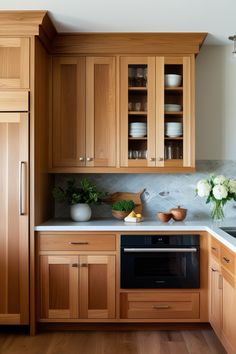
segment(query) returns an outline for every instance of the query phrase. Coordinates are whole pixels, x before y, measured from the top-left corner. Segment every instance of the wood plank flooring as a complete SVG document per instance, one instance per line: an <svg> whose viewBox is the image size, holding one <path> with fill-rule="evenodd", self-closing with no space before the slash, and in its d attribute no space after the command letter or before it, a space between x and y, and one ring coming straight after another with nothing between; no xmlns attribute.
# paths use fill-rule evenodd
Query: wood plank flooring
<svg viewBox="0 0 236 354"><path fill-rule="evenodd" d="M23 334L0 334L0 354L227 354L224 350L213 331L209 329L205 330L171 331L146 331L124 332L68 332L42 333L33 337Z"/></svg>

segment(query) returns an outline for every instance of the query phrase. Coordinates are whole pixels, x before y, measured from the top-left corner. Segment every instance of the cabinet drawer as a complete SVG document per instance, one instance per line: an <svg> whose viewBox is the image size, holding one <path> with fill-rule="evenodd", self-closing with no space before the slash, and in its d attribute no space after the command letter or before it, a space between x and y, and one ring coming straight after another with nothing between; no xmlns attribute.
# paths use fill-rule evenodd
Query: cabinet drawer
<svg viewBox="0 0 236 354"><path fill-rule="evenodd" d="M140 319L195 319L199 318L199 293L186 293L167 292L163 293L121 293L121 318Z"/></svg>
<svg viewBox="0 0 236 354"><path fill-rule="evenodd" d="M215 238L211 237L211 243L210 250L211 254L217 258L218 259L220 259L220 250L221 246L220 244Z"/></svg>
<svg viewBox="0 0 236 354"><path fill-rule="evenodd" d="M223 246L221 246L221 262L224 267L232 273L235 274L235 258L234 253L233 253L228 249Z"/></svg>
<svg viewBox="0 0 236 354"><path fill-rule="evenodd" d="M71 251L75 250L82 251L112 251L116 249L115 234L88 234L66 233L56 233L52 234L46 233L40 233L39 238L39 251Z"/></svg>

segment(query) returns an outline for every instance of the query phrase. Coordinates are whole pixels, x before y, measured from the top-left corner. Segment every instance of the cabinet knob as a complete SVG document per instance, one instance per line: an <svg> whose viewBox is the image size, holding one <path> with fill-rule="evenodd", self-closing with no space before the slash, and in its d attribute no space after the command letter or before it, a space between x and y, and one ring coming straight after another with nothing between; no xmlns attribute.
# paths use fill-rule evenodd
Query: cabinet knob
<svg viewBox="0 0 236 354"><path fill-rule="evenodd" d="M89 265L85 263L81 263L81 265L79 266L83 267L87 267Z"/></svg>
<svg viewBox="0 0 236 354"><path fill-rule="evenodd" d="M84 161L84 157L80 156L82 157L79 157L79 161L82 161L80 162Z"/></svg>
<svg viewBox="0 0 236 354"><path fill-rule="evenodd" d="M156 158L152 157L151 156L150 161L155 161L155 159Z"/></svg>
<svg viewBox="0 0 236 354"><path fill-rule="evenodd" d="M218 270L211 267L211 271L214 272L218 272Z"/></svg>
<svg viewBox="0 0 236 354"><path fill-rule="evenodd" d="M165 159L163 157L158 157L160 158L157 160L162 161Z"/></svg>
<svg viewBox="0 0 236 354"><path fill-rule="evenodd" d="M89 157L87 157L87 161L89 162L93 160L93 158Z"/></svg>
<svg viewBox="0 0 236 354"><path fill-rule="evenodd" d="M151 307L154 309L168 309L171 307L168 305L163 305L165 304L161 305L155 305Z"/></svg>
<svg viewBox="0 0 236 354"><path fill-rule="evenodd" d="M74 263L70 266L75 267L79 267L79 264L75 263Z"/></svg>
<svg viewBox="0 0 236 354"><path fill-rule="evenodd" d="M229 259L225 257L223 257L223 261L227 263L230 263L230 259Z"/></svg>

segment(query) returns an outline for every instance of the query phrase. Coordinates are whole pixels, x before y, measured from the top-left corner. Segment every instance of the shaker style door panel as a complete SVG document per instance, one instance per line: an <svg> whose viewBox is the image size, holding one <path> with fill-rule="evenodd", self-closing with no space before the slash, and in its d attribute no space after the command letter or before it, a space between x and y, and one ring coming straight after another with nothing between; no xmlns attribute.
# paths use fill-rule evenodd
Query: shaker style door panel
<svg viewBox="0 0 236 354"><path fill-rule="evenodd" d="M75 167L84 166L85 162L85 60L84 56L79 58L53 58L53 109L51 129L51 139L52 159L51 163L52 167Z"/></svg>
<svg viewBox="0 0 236 354"><path fill-rule="evenodd" d="M86 60L86 166L112 167L116 167L116 84L115 57L87 57Z"/></svg>
<svg viewBox="0 0 236 354"><path fill-rule="evenodd" d="M28 278L29 274L28 263L28 223L29 219L28 190L29 183L28 174L28 133L28 114L14 113L0 113L0 174L0 274L0 324L27 324L29 320L28 308L29 304L28 287Z"/></svg>
<svg viewBox="0 0 236 354"><path fill-rule="evenodd" d="M63 256L52 255L48 256L40 256L39 266L40 276L39 274L40 286L40 294L39 298L40 318L45 319L76 319L79 315L79 296L78 292L79 272L79 261L78 256Z"/></svg>
<svg viewBox="0 0 236 354"><path fill-rule="evenodd" d="M115 256L101 255L90 255L88 256L80 256L80 276L81 282L80 286L81 312L81 318L99 319L115 318Z"/></svg>
<svg viewBox="0 0 236 354"><path fill-rule="evenodd" d="M0 38L0 89L29 89L29 38L10 38Z"/></svg>
<svg viewBox="0 0 236 354"><path fill-rule="evenodd" d="M211 259L209 275L210 284L209 311L210 322L212 326L218 334L219 334L221 330L222 320L222 276L220 272L220 265L216 262L212 260Z"/></svg>

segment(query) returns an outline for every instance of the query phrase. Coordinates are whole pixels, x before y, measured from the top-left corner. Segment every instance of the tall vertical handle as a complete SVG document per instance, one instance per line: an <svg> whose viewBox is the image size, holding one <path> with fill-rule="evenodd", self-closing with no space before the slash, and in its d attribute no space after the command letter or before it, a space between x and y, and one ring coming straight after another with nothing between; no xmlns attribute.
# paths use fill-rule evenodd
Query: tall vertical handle
<svg viewBox="0 0 236 354"><path fill-rule="evenodd" d="M24 161L20 161L19 164L19 213L22 217L22 215L26 215L26 176L26 162Z"/></svg>

